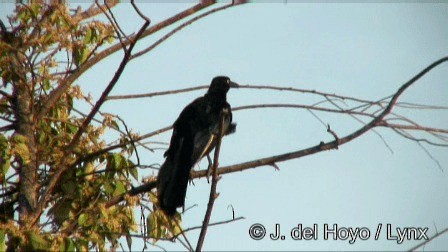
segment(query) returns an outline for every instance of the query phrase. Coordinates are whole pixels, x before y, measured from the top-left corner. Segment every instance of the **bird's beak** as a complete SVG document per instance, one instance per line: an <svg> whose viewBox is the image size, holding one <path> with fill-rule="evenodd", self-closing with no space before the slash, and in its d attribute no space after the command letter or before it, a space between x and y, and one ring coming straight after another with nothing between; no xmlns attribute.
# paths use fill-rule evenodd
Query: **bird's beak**
<svg viewBox="0 0 448 252"><path fill-rule="evenodd" d="M238 88L239 86L240 85L232 81L230 81L229 86L232 88Z"/></svg>

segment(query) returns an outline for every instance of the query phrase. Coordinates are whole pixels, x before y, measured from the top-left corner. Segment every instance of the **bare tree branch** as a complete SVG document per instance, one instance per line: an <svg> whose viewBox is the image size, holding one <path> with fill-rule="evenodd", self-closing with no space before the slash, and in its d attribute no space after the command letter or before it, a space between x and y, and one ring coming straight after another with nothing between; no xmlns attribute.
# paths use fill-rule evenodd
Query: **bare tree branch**
<svg viewBox="0 0 448 252"><path fill-rule="evenodd" d="M447 133L448 135L448 129L444 129L428 127L417 125L405 125L389 123L386 121L381 121L378 125L378 126L382 126L390 128L403 129L409 130L430 132Z"/></svg>
<svg viewBox="0 0 448 252"><path fill-rule="evenodd" d="M429 243L433 240L440 236L445 234L448 233L448 227L440 232L438 232L433 236L421 243L416 245L416 246L408 250L409 251L416 251L420 248L424 247L425 245Z"/></svg>
<svg viewBox="0 0 448 252"><path fill-rule="evenodd" d="M10 100L13 99L13 96L10 94L2 90L0 90L0 94L6 97Z"/></svg>
<svg viewBox="0 0 448 252"><path fill-rule="evenodd" d="M8 125L0 127L0 132L7 131L15 129L15 128L14 124L8 124Z"/></svg>
<svg viewBox="0 0 448 252"><path fill-rule="evenodd" d="M155 96L159 96L175 94L180 93L193 91L202 89L206 89L209 88L209 85L201 85L203 86L198 86L189 88L181 89L166 91L156 92L143 94L127 95L108 96L106 100L114 100L127 99L146 98Z"/></svg>
<svg viewBox="0 0 448 252"><path fill-rule="evenodd" d="M123 41L122 36L122 35L128 39L126 35L122 30L118 23L109 6L106 2L105 2L104 6L107 8L108 12L99 4L98 0L95 0L95 3L97 6L103 13L109 21L109 22L112 26L118 38L124 52L125 54L126 52L126 47Z"/></svg>
<svg viewBox="0 0 448 252"><path fill-rule="evenodd" d="M95 16L100 14L103 13L101 7L106 6L106 3L101 6L95 7L95 4L92 4L87 10L83 11L79 8L77 9L75 15L74 13L73 17L78 18L84 20L84 19L88 19ZM115 6L120 2L118 1L108 1L107 5L111 8Z"/></svg>
<svg viewBox="0 0 448 252"><path fill-rule="evenodd" d="M135 0L131 0L131 3L134 9L141 18L146 21L150 23L151 21L148 17L144 15L136 5L135 2Z"/></svg>
<svg viewBox="0 0 448 252"><path fill-rule="evenodd" d="M379 103L368 100L360 99L342 95L332 94L314 90L302 89L290 87L283 87L263 85L241 85L237 88L242 89L255 89L270 90L283 91L303 93L320 95L320 96L336 98L343 100L350 100L356 102L364 103L363 107L367 105L374 105ZM110 96L106 99L111 100L128 99L145 98L164 95L174 94L193 91L201 89L207 89L210 85L203 85L194 87L181 89L150 93L130 95L120 95Z"/></svg>
<svg viewBox="0 0 448 252"><path fill-rule="evenodd" d="M221 112L217 143L214 153L214 157L212 169L212 179L210 191L209 200L203 222L196 249L196 251L201 251L207 230L211 215L215 199L219 196L216 193L217 184L218 180L218 176L217 172L219 156L221 146L222 138L224 134L224 125L225 117L228 112L223 110Z"/></svg>
<svg viewBox="0 0 448 252"><path fill-rule="evenodd" d="M344 114L355 115L359 115L373 118L375 117L371 114L360 112L344 110L338 110L327 108L314 106L295 104L255 104L253 105L248 105L236 107L231 110L235 111L248 109L263 108L300 108L310 110L314 110L327 112Z"/></svg>
<svg viewBox="0 0 448 252"><path fill-rule="evenodd" d="M143 55L149 52L165 41L176 33L184 28L189 25L209 15L228 8L234 6L234 5L235 4L231 3L229 4L221 7L215 8L197 16L188 21L185 22L174 29L165 35L150 46L143 50L131 56L131 59L133 59Z"/></svg>

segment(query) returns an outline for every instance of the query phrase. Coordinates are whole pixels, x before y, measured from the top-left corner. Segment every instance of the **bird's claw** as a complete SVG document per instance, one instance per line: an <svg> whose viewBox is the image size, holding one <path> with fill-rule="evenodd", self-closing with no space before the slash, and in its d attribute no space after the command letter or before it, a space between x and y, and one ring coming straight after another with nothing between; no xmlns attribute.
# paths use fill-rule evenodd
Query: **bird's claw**
<svg viewBox="0 0 448 252"><path fill-rule="evenodd" d="M195 186L192 175L191 171L189 175L189 181L188 179L190 185L191 183L194 187Z"/></svg>
<svg viewBox="0 0 448 252"><path fill-rule="evenodd" d="M212 174L212 161L209 155L207 155L208 165L206 176L207 182L210 183L209 179Z"/></svg>

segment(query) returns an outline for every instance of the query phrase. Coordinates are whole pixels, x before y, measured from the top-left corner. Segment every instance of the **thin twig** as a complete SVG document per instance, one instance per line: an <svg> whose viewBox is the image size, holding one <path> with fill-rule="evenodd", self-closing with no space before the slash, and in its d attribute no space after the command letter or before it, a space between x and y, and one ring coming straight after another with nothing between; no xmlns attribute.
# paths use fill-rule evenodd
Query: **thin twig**
<svg viewBox="0 0 448 252"><path fill-rule="evenodd" d="M126 46L123 41L121 34L121 33L127 38L126 36L118 24L111 10L106 2L106 0L104 5L106 6L109 12L109 15L104 9L98 2L98 0L95 0L95 2L98 8L101 9L101 10L108 20L112 26L118 38L124 52L125 54L126 52Z"/></svg>
<svg viewBox="0 0 448 252"><path fill-rule="evenodd" d="M261 85L241 85L237 88L244 89L255 89L270 90L283 91L303 93L316 94L314 95L324 96L357 102L371 104L376 103L368 100L360 99L342 95L332 94L314 90L303 89L288 87L284 87ZM119 99L132 99L150 97L187 92L201 89L205 89L209 88L209 85L204 85L202 86L198 86L190 88L181 89L159 92L147 93L143 94L127 95L123 95L111 96L107 98L108 100Z"/></svg>
<svg viewBox="0 0 448 252"><path fill-rule="evenodd" d="M413 141L418 144L418 145L428 156L430 158L435 162L438 167L442 172L444 171L439 161L422 145L421 142L425 142L429 144L438 146L447 147L447 145L438 144L434 143L431 142L426 139L420 139L416 138L410 134L410 133L400 129L392 128L392 130L403 137Z"/></svg>
<svg viewBox="0 0 448 252"><path fill-rule="evenodd" d="M178 32L187 26L190 25L196 21L201 19L209 15L214 13L228 8L234 6L234 5L235 4L231 3L230 4L220 7L215 8L199 15L185 22L174 29L165 35L154 43L145 49L141 51L140 51L135 54L131 56L131 60L143 55L151 51L159 45Z"/></svg>
<svg viewBox="0 0 448 252"><path fill-rule="evenodd" d="M118 30L117 32L117 36L119 37L123 36L127 39L125 40L129 40L128 36L126 34L121 28L116 19L111 9L111 8L107 2L106 0L105 2L105 6L106 6L111 18L112 18L113 22ZM122 46L125 48L127 48L124 45ZM138 9L135 10L138 11ZM121 36L120 34L121 32ZM149 22L150 24L150 21Z"/></svg>
<svg viewBox="0 0 448 252"><path fill-rule="evenodd" d="M10 94L2 90L0 90L0 94L6 97L10 100L14 99L12 98L14 97Z"/></svg>
<svg viewBox="0 0 448 252"><path fill-rule="evenodd" d="M131 0L131 3L134 9L140 17L146 21L146 22L151 23L151 21L148 17L144 15L136 5L134 0Z"/></svg>
<svg viewBox="0 0 448 252"><path fill-rule="evenodd" d="M448 135L444 136L445 133L440 131L444 131L444 129L436 129L422 126L410 119L395 113L390 113L396 117L394 118L389 118L385 120L384 121L388 122L394 120L404 121L410 124L402 125L403 127L404 125L403 130L404 129L409 126L413 126L416 127L416 130L421 127L420 131L424 131L438 139L444 142L448 142ZM398 124L397 127L401 127ZM413 130L409 128L408 130Z"/></svg>
<svg viewBox="0 0 448 252"><path fill-rule="evenodd" d="M264 108L301 108L309 110L314 110L327 112L344 114L353 115L357 115L369 117L374 118L375 116L371 114L361 112L351 111L346 111L348 110L343 111L329 108L313 106L311 105L289 104L256 104L252 105L248 105L236 107L231 110L234 111L243 110L247 109ZM326 128L326 124L324 123L324 124Z"/></svg>
<svg viewBox="0 0 448 252"><path fill-rule="evenodd" d="M244 219L246 218L242 216L239 217L235 218L234 218L224 221L222 221L211 223L208 224L209 227L219 225L226 224L237 221ZM200 229L202 228L202 224L201 226L197 226L189 228L183 230L183 234L184 233L194 230ZM176 237L181 234L178 234L178 235L174 237Z"/></svg>
<svg viewBox="0 0 448 252"><path fill-rule="evenodd" d="M221 112L217 143L214 154L214 157L212 169L212 179L209 200L203 222L196 249L196 251L201 251L207 230L208 224L209 224L214 202L217 197L216 190L218 180L218 176L217 172L219 156L221 146L222 138L224 134L223 129L224 129L223 124L224 126L225 117L228 112L223 110Z"/></svg>
<svg viewBox="0 0 448 252"><path fill-rule="evenodd" d="M382 141L391 153L392 154L394 153L392 149L383 137L377 130L373 129L372 128L372 132L374 132ZM346 110L341 107L334 102L327 96L324 97L332 104L332 105L340 110L346 112L351 111L353 110ZM349 113L350 116L357 121L364 125L366 124L360 119L353 114L351 114ZM375 114L376 113L372 113L372 118ZM382 109L384 107L380 105L382 104L379 104ZM364 112L365 110L361 111Z"/></svg>
<svg viewBox="0 0 448 252"><path fill-rule="evenodd" d="M158 92L148 93L144 94L126 95L121 95L111 96L107 97L107 100L114 100L127 99L146 98L156 96L170 95L173 94L188 92L203 89L208 89L210 85L205 85L201 86L198 86L189 88L173 90Z"/></svg>
<svg viewBox="0 0 448 252"><path fill-rule="evenodd" d="M413 103L405 102L397 102L396 106L398 107L416 109L422 109L439 110L448 110L448 108L447 106L429 105Z"/></svg>
<svg viewBox="0 0 448 252"><path fill-rule="evenodd" d="M99 8L95 8L95 4L92 4L88 9L82 12L76 12L73 16L74 18L78 18L82 20L90 18L102 13L103 13L101 9ZM115 6L120 2L117 1L113 1L109 3L109 8L111 8Z"/></svg>
<svg viewBox="0 0 448 252"><path fill-rule="evenodd" d="M423 242L419 244L418 244L412 248L408 250L411 251L415 251L429 243L433 240L442 235L446 233L448 233L448 228L447 228L443 230L442 231L437 233L433 236Z"/></svg>
<svg viewBox="0 0 448 252"><path fill-rule="evenodd" d="M0 127L0 132L12 130L16 129L15 128L14 124L10 124Z"/></svg>
<svg viewBox="0 0 448 252"><path fill-rule="evenodd" d="M181 226L180 225L180 224L176 218L174 218L174 220L176 224L179 229L180 230L181 230L180 234L185 240L185 241L187 244L189 251L194 252L194 250L191 244L186 236L185 232L183 231ZM178 236L179 235L175 236L178 237Z"/></svg>
<svg viewBox="0 0 448 252"><path fill-rule="evenodd" d="M448 135L448 129L444 129L428 127L424 126L416 125L405 125L389 123L387 121L383 121L377 126L382 126L392 128L397 128L409 130L420 131L430 132L447 133Z"/></svg>

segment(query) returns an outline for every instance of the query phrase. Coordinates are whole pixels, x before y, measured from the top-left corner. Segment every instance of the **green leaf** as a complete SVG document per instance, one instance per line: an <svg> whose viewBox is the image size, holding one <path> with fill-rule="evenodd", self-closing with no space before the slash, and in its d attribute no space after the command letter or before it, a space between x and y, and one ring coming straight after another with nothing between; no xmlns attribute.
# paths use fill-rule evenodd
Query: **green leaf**
<svg viewBox="0 0 448 252"><path fill-rule="evenodd" d="M72 109L73 107L73 97L69 96L67 98L67 107L69 113Z"/></svg>
<svg viewBox="0 0 448 252"><path fill-rule="evenodd" d="M47 91L51 88L51 84L49 79L44 79L43 82L43 88L46 92Z"/></svg>
<svg viewBox="0 0 448 252"><path fill-rule="evenodd" d="M98 33L96 29L92 29L92 32L91 43L97 43L98 41Z"/></svg>
<svg viewBox="0 0 448 252"><path fill-rule="evenodd" d="M100 211L103 218L107 218L108 216L108 212L106 208L100 207Z"/></svg>
<svg viewBox="0 0 448 252"><path fill-rule="evenodd" d="M28 235L29 235L29 238L31 246L34 250L49 250L50 246L50 243L41 236L38 234L30 232Z"/></svg>
<svg viewBox="0 0 448 252"><path fill-rule="evenodd" d="M175 224L173 227L173 236L177 237L179 235L183 232L182 231L180 227L181 226L179 226Z"/></svg>
<svg viewBox="0 0 448 252"><path fill-rule="evenodd" d="M93 163L91 162L87 162L89 163L85 164L83 173L85 180L89 181L93 179L93 174L95 170L95 167Z"/></svg>
<svg viewBox="0 0 448 252"><path fill-rule="evenodd" d="M89 241L81 238L79 239L77 239L76 242L75 247L76 245L76 250L81 251L88 251L88 249Z"/></svg>
<svg viewBox="0 0 448 252"><path fill-rule="evenodd" d="M117 170L121 168L122 156L120 154L114 153L112 157L113 159L113 166L115 170Z"/></svg>
<svg viewBox="0 0 448 252"><path fill-rule="evenodd" d="M136 167L132 167L134 168L130 168L129 171L133 178L137 180L138 180L138 171Z"/></svg>
<svg viewBox="0 0 448 252"><path fill-rule="evenodd" d="M87 44L91 43L92 41L92 29L89 27L87 27L86 34L84 38L84 43Z"/></svg>
<svg viewBox="0 0 448 252"><path fill-rule="evenodd" d="M68 238L66 238L65 241L65 251L75 251L75 245L72 239Z"/></svg>
<svg viewBox="0 0 448 252"><path fill-rule="evenodd" d="M69 123L65 125L67 125L67 130L68 128L69 133L74 134L77 132L78 129L79 128Z"/></svg>
<svg viewBox="0 0 448 252"><path fill-rule="evenodd" d="M155 212L151 212L149 216L147 217L147 221L148 225L147 226L147 230L148 236L155 239L156 240L158 240L163 237L162 227L159 225L158 220L158 219Z"/></svg>
<svg viewBox="0 0 448 252"><path fill-rule="evenodd" d="M52 33L50 33L46 35L43 39L43 43L48 45L53 43L54 41L54 34Z"/></svg>
<svg viewBox="0 0 448 252"><path fill-rule="evenodd" d="M27 138L24 136L20 134L15 134L12 139L13 142L18 143L27 143Z"/></svg>
<svg viewBox="0 0 448 252"><path fill-rule="evenodd" d="M18 17L23 24L25 24L29 21L30 17L30 15L28 11L29 10L22 10L18 15Z"/></svg>
<svg viewBox="0 0 448 252"><path fill-rule="evenodd" d="M83 63L87 60L87 56L88 57L90 52L89 51L87 48L83 47L83 49L81 53L81 63Z"/></svg>
<svg viewBox="0 0 448 252"><path fill-rule="evenodd" d="M122 169L124 164L126 164L126 160L125 159L121 154L117 153L113 153L108 156L108 160L107 169L109 169L111 171L120 170Z"/></svg>
<svg viewBox="0 0 448 252"><path fill-rule="evenodd" d="M152 203L156 203L158 202L158 198L155 194L155 193L151 191L149 192L148 193L149 198Z"/></svg>
<svg viewBox="0 0 448 252"><path fill-rule="evenodd" d="M82 213L78 218L78 225L81 226L86 226L86 223L88 219L88 215L84 213Z"/></svg>
<svg viewBox="0 0 448 252"><path fill-rule="evenodd" d="M6 235L5 230L0 230L0 251L6 251L6 244L5 237Z"/></svg>
<svg viewBox="0 0 448 252"><path fill-rule="evenodd" d="M63 191L66 195L73 194L74 194L77 188L77 184L73 181L68 181L64 182L61 186Z"/></svg>
<svg viewBox="0 0 448 252"><path fill-rule="evenodd" d="M114 42L114 37L110 36L106 37L106 42L109 43L109 44Z"/></svg>
<svg viewBox="0 0 448 252"><path fill-rule="evenodd" d="M116 196L124 194L126 191L126 189L124 185L121 181L117 181L115 185L115 189L113 193L113 196Z"/></svg>
<svg viewBox="0 0 448 252"><path fill-rule="evenodd" d="M31 7L32 12L35 17L37 17L39 13L41 7L40 4L32 4Z"/></svg>
<svg viewBox="0 0 448 252"><path fill-rule="evenodd" d="M3 176L0 176L0 180L7 173L10 167L10 158L9 145L8 141L4 135L0 134L0 174Z"/></svg>
<svg viewBox="0 0 448 252"><path fill-rule="evenodd" d="M128 162L126 158L121 154L116 154L118 155L117 164L117 168L118 170L122 170L122 169L127 167L128 166Z"/></svg>
<svg viewBox="0 0 448 252"><path fill-rule="evenodd" d="M30 155L29 150L27 145L23 143L18 143L14 145L14 152L19 156L21 160L24 164L28 164L30 161Z"/></svg>
<svg viewBox="0 0 448 252"><path fill-rule="evenodd" d="M111 120L110 125L110 127L116 130L119 130L119 126L117 122L115 120Z"/></svg>
<svg viewBox="0 0 448 252"><path fill-rule="evenodd" d="M86 47L82 46L84 47L75 46L73 49L72 57L73 57L75 65L78 66L79 66L85 62L89 53Z"/></svg>
<svg viewBox="0 0 448 252"><path fill-rule="evenodd" d="M182 233L181 226L180 228L181 222L182 222L180 213L176 212L172 219L171 220L171 224L173 232L173 235L176 236Z"/></svg>
<svg viewBox="0 0 448 252"><path fill-rule="evenodd" d="M106 181L105 181L103 185L104 187L105 192L108 194L112 194L114 192L114 188L110 182Z"/></svg>

